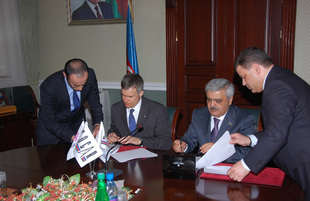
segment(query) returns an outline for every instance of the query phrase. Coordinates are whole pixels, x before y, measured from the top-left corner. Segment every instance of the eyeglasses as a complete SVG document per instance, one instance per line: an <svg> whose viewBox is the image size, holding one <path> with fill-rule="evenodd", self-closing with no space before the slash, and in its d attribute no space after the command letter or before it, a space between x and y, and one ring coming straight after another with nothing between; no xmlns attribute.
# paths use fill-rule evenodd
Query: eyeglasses
<svg viewBox="0 0 310 201"><path fill-rule="evenodd" d="M70 82L68 78L67 80L68 84L72 87L71 88L75 89L76 88L82 87L82 88L88 85L89 84L89 80L87 80L84 84L80 85L77 85Z"/></svg>

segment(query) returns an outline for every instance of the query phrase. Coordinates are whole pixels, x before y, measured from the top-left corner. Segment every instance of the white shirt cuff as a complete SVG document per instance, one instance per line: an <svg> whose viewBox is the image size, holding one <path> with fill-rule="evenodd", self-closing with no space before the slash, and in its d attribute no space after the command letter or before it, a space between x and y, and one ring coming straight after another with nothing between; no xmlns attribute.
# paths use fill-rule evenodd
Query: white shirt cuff
<svg viewBox="0 0 310 201"><path fill-rule="evenodd" d="M243 167L249 171L250 171L249 167L245 164L244 160L242 158L241 162Z"/></svg>
<svg viewBox="0 0 310 201"><path fill-rule="evenodd" d="M252 134L247 136L251 139L251 147L253 147L257 144L258 140L255 135Z"/></svg>

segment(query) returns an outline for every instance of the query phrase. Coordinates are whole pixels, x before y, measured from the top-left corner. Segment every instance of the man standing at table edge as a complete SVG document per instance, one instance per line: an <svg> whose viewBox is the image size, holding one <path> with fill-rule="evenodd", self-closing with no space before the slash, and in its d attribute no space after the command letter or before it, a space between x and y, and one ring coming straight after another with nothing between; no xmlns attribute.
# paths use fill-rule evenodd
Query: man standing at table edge
<svg viewBox="0 0 310 201"><path fill-rule="evenodd" d="M310 99L310 85L289 70L274 65L272 59L262 50L256 47L251 47L242 51L235 62L235 69L241 78L243 84L254 93L259 93L263 91L262 98L262 117L264 125L264 130L248 137L243 136L235 133L232 137L231 143L246 146L250 145L255 147L243 159L232 166L227 173L230 178L237 181L241 181L251 171L258 174L272 158L277 166L296 181L305 190L306 200L310 200L310 150L309 146L310 142L310 105L308 102Z"/></svg>
<svg viewBox="0 0 310 201"><path fill-rule="evenodd" d="M144 92L143 88L144 84L143 78L139 75L130 73L123 76L121 83L121 89L122 101L114 104L111 109L111 114L112 120L110 128L108 131L108 142L112 144L118 141L125 145L129 144L139 146L144 146L150 149L165 150L169 150L172 144L171 135L171 123L165 106L159 103L143 97ZM131 133L136 134L133 136L123 137ZM135 130L139 125L143 128Z"/></svg>
<svg viewBox="0 0 310 201"><path fill-rule="evenodd" d="M205 154L226 131L230 131L230 134L238 132L247 135L254 133L255 120L254 116L244 111L236 106L232 105L234 93L234 85L226 79L222 78L216 78L208 82L205 87L206 99L207 107L198 108L193 111L192 120L187 131L182 138L182 142L178 139L174 141L173 146L174 152L181 153L183 152L188 153L192 152L197 145L199 145L199 153ZM239 145L235 145L236 152L224 162L235 163L241 159L251 150L251 146L243 147ZM215 129L218 133L212 134Z"/></svg>
<svg viewBox="0 0 310 201"><path fill-rule="evenodd" d="M72 59L66 62L64 70L56 72L46 78L40 87L40 96L41 104L37 126L36 139L37 137L37 145L56 144L66 142L70 142L74 140L77 131L82 121L85 120L85 110L83 105L87 100L92 112L92 119L94 123L93 135L97 135L100 126L100 122L103 121L102 105L100 103L98 85L94 70L88 67L85 61L78 59Z"/></svg>

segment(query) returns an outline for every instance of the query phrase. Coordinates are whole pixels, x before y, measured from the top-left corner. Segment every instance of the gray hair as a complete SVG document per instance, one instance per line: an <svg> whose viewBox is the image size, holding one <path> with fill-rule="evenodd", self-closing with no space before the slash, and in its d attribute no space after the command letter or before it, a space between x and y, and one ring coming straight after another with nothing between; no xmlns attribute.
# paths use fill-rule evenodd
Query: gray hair
<svg viewBox="0 0 310 201"><path fill-rule="evenodd" d="M138 74L128 73L123 76L121 83L121 88L126 90L132 87L136 88L136 89L139 94L142 90L143 92L144 85L144 81L142 77Z"/></svg>
<svg viewBox="0 0 310 201"><path fill-rule="evenodd" d="M205 87L205 92L210 91L214 92L217 91L224 89L226 89L226 95L228 99L229 100L232 96L233 98L234 92L234 87L232 83L226 79L222 78L215 78L217 79L213 79L206 84Z"/></svg>
<svg viewBox="0 0 310 201"><path fill-rule="evenodd" d="M273 62L270 56L264 51L263 50L256 47L251 47L244 49L237 58L234 65L235 69L239 66L249 70L254 63L260 64L261 65L265 68L267 68L273 64Z"/></svg>

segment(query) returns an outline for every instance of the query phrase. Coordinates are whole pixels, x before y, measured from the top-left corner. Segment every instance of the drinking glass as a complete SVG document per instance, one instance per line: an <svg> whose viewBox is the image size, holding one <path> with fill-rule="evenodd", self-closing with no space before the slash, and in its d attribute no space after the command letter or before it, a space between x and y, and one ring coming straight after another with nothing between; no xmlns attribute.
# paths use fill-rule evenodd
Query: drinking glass
<svg viewBox="0 0 310 201"><path fill-rule="evenodd" d="M6 173L2 171L0 173L0 188L6 188L7 186Z"/></svg>
<svg viewBox="0 0 310 201"><path fill-rule="evenodd" d="M86 172L86 176L92 179L94 179L95 175L96 177L96 172L94 171L95 165L96 160L93 160L93 161L89 163L90 170L87 174Z"/></svg>

